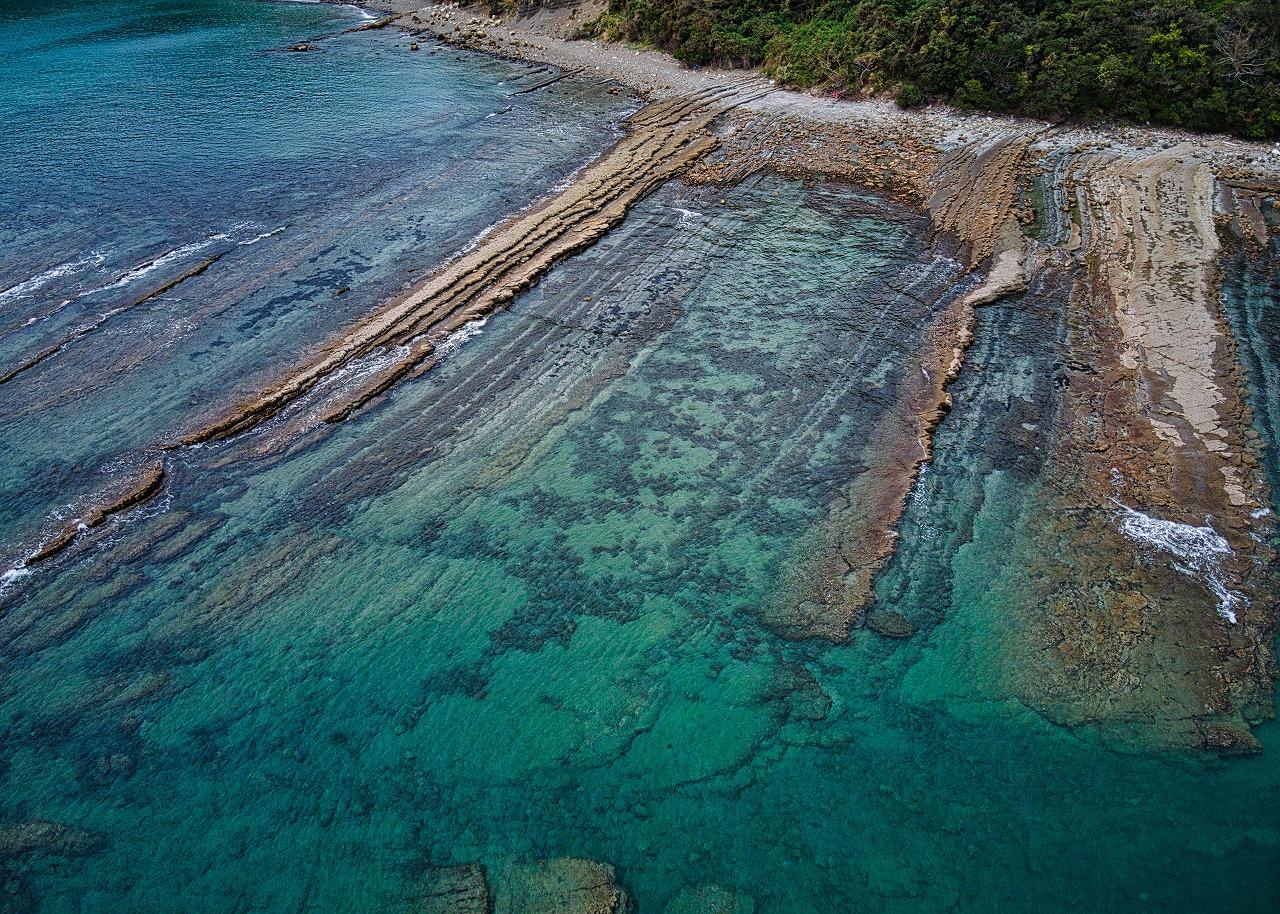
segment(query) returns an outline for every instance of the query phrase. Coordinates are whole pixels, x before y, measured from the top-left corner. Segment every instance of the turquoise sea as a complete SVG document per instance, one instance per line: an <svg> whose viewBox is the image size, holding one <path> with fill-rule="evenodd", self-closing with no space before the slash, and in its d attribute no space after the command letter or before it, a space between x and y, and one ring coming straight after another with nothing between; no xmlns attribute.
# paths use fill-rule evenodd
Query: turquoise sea
<svg viewBox="0 0 1280 914"><path fill-rule="evenodd" d="M641 914L661 914L693 886L720 885L744 914L891 912L1231 912L1280 910L1280 728L1261 725L1262 755L1234 759L1162 750L1051 722L1007 692L1004 590L1018 586L1019 533L1043 486L1068 290L1046 283L980 312L976 341L877 593L918 629L905 641L857 630L847 645L780 638L766 622L815 525L876 454L875 426L895 409L894 385L914 364L927 298L906 293L957 281L959 266L929 244L920 214L854 187L758 175L728 192L671 183L644 201L603 242L561 264L508 310L454 340L443 364L350 419L282 450L255 447L271 429L174 455L163 495L49 566L6 577L0 600L0 912L417 912L432 867L578 857L610 863ZM54 351L0 386L0 557L17 556L140 448L259 381L565 179L604 148L634 103L580 79L514 97L543 71L377 31L338 35L366 19L354 7L230 0L7 2L0 20L0 373ZM1271 443L1280 424L1280 251L1228 265L1224 299L1251 382L1256 428ZM281 49L325 35L309 53Z"/></svg>

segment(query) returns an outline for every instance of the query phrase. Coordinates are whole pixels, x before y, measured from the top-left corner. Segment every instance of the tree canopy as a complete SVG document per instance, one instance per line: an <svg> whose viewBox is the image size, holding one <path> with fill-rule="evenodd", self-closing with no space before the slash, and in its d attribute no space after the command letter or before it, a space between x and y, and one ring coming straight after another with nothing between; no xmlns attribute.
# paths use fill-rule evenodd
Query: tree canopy
<svg viewBox="0 0 1280 914"><path fill-rule="evenodd" d="M759 66L783 83L802 88L820 87L859 94L892 94L906 107L943 100L959 107L1016 113L1049 119L1118 119L1265 138L1280 137L1280 0L827 0L614 0L599 26L609 37L650 43L693 65Z"/></svg>

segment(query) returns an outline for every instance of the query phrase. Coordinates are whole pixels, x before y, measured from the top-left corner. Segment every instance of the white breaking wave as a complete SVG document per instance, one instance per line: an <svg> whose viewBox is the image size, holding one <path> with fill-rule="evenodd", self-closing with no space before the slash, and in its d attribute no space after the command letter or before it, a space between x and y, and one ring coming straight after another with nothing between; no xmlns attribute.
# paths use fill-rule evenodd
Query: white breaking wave
<svg viewBox="0 0 1280 914"><path fill-rule="evenodd" d="M238 246L251 246L267 238L272 237L284 231L287 226L281 226L277 228L257 235L251 238L237 242Z"/></svg>
<svg viewBox="0 0 1280 914"><path fill-rule="evenodd" d="M487 322L487 318L481 318L467 323L452 333L436 346L436 352L443 357L454 353L465 343L479 334Z"/></svg>
<svg viewBox="0 0 1280 914"><path fill-rule="evenodd" d="M23 564L19 564L0 575L0 595L6 592L8 588L21 579L30 576L32 572Z"/></svg>
<svg viewBox="0 0 1280 914"><path fill-rule="evenodd" d="M104 291L119 288L187 256L204 249L218 241L227 240L229 236L223 232L206 237L200 241L186 244L130 269L119 275L115 281L92 291Z"/></svg>
<svg viewBox="0 0 1280 914"><path fill-rule="evenodd" d="M1220 560L1232 552L1228 541L1210 526L1195 526L1152 517L1112 499L1120 509L1119 528L1124 534L1137 541L1150 545L1175 557L1174 567L1182 573L1202 579L1217 598L1219 615L1234 625L1237 621L1236 608L1246 604L1243 596L1230 590L1222 580Z"/></svg>
<svg viewBox="0 0 1280 914"><path fill-rule="evenodd" d="M105 260L105 255L95 252L85 257L56 266L0 292L0 302L4 302L17 297L37 291L55 279L74 273L84 268L99 265Z"/></svg>

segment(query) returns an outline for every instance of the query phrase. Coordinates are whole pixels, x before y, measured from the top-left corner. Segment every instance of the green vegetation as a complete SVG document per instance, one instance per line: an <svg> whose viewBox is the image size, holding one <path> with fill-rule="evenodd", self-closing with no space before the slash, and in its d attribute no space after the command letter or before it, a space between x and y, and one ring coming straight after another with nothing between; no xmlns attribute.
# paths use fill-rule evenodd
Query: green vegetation
<svg viewBox="0 0 1280 914"><path fill-rule="evenodd" d="M1280 0L827 0L613 0L599 23L599 30L616 39L650 41L691 65L762 66L769 75L797 88L821 87L858 94L891 94L905 107L943 100L959 107L1011 112L1044 118L1115 118L1265 138L1280 136Z"/></svg>

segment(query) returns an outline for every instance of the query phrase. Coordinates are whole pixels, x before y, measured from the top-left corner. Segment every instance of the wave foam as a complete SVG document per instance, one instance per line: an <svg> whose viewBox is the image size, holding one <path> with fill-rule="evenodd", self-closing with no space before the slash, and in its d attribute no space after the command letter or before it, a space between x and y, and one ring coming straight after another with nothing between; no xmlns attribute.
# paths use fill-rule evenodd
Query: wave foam
<svg viewBox="0 0 1280 914"><path fill-rule="evenodd" d="M487 322L487 318L481 318L467 323L449 335L435 347L437 353L442 357L450 355L457 351L462 345L479 334Z"/></svg>
<svg viewBox="0 0 1280 914"><path fill-rule="evenodd" d="M19 580L29 576L33 573L23 564L19 564L0 574L0 596L4 593L14 584Z"/></svg>
<svg viewBox="0 0 1280 914"><path fill-rule="evenodd" d="M92 291L104 291L119 288L187 256L202 250L215 243L230 238L226 233L216 233L200 241L192 242L173 249L164 254L131 268L118 276L114 282Z"/></svg>
<svg viewBox="0 0 1280 914"><path fill-rule="evenodd" d="M1130 538L1154 547L1175 557L1174 568L1189 576L1200 578L1217 597L1219 615L1234 625L1237 621L1236 609L1247 604L1243 596L1230 590L1222 579L1220 560L1232 552L1228 541L1210 526L1195 526L1152 517L1114 500L1120 509L1119 530Z"/></svg>
<svg viewBox="0 0 1280 914"><path fill-rule="evenodd" d="M286 226L281 226L275 229L261 233L251 238L237 242L237 246L251 246L261 241L285 231Z"/></svg>
<svg viewBox="0 0 1280 914"><path fill-rule="evenodd" d="M11 299L37 291L56 279L102 263L106 259L105 255L95 252L84 257L54 267L0 292L0 303L5 302Z"/></svg>

